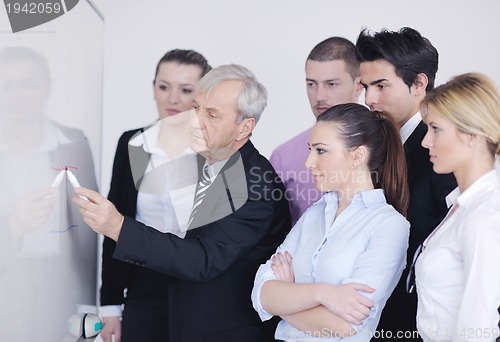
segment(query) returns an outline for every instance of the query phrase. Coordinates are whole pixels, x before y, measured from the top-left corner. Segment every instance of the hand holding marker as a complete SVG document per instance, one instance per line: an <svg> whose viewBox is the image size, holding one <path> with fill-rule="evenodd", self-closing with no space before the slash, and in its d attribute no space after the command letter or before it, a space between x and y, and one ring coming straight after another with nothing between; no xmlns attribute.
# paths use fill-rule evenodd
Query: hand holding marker
<svg viewBox="0 0 500 342"><path fill-rule="evenodd" d="M67 172L68 179L74 188L81 187L75 175L68 169L66 169L66 174ZM82 195L79 195L80 198L84 200L89 201L88 198Z"/></svg>
<svg viewBox="0 0 500 342"><path fill-rule="evenodd" d="M70 168L66 167L65 168L61 170L54 180L51 186L55 188L58 187L64 177L64 174L66 174L68 178L69 181L73 187L74 188L81 187L81 186L76 177L69 169ZM84 200L88 201L88 198L84 196L80 195L79 196L80 198Z"/></svg>

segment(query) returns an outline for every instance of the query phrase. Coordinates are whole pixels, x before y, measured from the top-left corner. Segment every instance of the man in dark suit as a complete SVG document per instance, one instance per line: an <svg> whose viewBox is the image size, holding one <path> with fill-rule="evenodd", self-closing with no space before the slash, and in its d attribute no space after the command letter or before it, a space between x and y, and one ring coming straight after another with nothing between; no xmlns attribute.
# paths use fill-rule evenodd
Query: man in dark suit
<svg viewBox="0 0 500 342"><path fill-rule="evenodd" d="M290 229L290 216L283 185L268 161L258 153L249 138L266 104L267 94L265 89L246 68L235 65L225 65L212 70L200 81L194 104L196 115L191 128L192 148L201 155L198 165L200 170L207 169L211 183L198 206L194 203L194 216L187 226L188 230L184 239L169 233L163 233L120 214L110 202L96 192L80 187L75 193L89 197L89 202L75 197L85 221L96 231L117 241L114 258L162 272L172 277L169 287L170 327L170 341L258 341L273 340L275 325L267 326L261 322L251 303L250 297L254 276L259 265L265 262L276 249ZM200 178L196 193L197 198L203 183Z"/></svg>
<svg viewBox="0 0 500 342"><path fill-rule="evenodd" d="M360 66L361 82L365 90L365 103L374 111L378 111L392 118L399 127L405 150L407 162L410 193L410 204L408 212L408 219L411 225L409 247L407 254L407 265L397 286L384 308L378 328L381 339L395 338L398 331L406 332L405 340L416 341L420 340L416 331L416 318L417 300L415 291L409 295L406 291L406 280L414 254L417 248L448 213L445 198L457 185L453 174L437 174L433 171L428 150L421 146L421 142L427 131L427 126L421 121L420 104L425 95L434 88L434 81L438 66L438 52L431 43L416 30L406 27L397 32L385 30L372 34L364 29L358 37L356 47Z"/></svg>

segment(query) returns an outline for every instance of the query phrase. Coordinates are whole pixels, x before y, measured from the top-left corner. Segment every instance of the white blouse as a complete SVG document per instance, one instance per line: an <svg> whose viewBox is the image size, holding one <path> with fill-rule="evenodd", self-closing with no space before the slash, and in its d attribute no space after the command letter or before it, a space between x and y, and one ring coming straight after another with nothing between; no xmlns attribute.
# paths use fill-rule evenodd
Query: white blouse
<svg viewBox="0 0 500 342"><path fill-rule="evenodd" d="M428 238L423 244L424 248L416 263L416 281L418 297L417 327L424 341L494 341L498 333L499 314L497 310L500 305L500 183L498 174L494 169L478 179L461 194L458 188L448 195L447 201L459 206Z"/></svg>
<svg viewBox="0 0 500 342"><path fill-rule="evenodd" d="M151 188L151 182L159 183L157 188L162 189L165 187L160 185L169 181L169 175L165 174L165 169L160 167L171 160L157 144L158 139L160 132L162 122L161 120L130 140L129 145L136 146L142 146L145 152L151 154L150 160L145 171L145 176L141 184L141 188L138 189L136 215L135 219L162 232L170 232L182 238L185 236L185 232L181 231L177 219L175 210L171 200L169 192L161 190L152 193L142 187ZM155 173L152 179L147 178L146 174L154 169L159 167L160 173ZM180 155L187 155L191 151L186 151ZM161 174L161 180L155 178Z"/></svg>

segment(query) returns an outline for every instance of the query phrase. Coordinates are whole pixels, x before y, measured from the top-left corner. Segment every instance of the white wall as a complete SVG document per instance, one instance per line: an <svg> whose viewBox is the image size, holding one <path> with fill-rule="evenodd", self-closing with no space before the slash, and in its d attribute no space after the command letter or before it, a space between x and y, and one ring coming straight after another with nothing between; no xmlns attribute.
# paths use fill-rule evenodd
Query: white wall
<svg viewBox="0 0 500 342"><path fill-rule="evenodd" d="M0 49L21 46L33 49L45 59L49 68L50 82L40 81L38 64L3 62L0 67L0 284L0 340L14 342L34 341L45 342L58 342L68 335L67 319L78 310L90 311L96 300L97 236L83 221L77 207L72 204L73 189L65 176L56 188L51 187L60 169L69 166L82 185L97 190L96 170L99 175L102 122L101 111L102 107L103 23L90 6L83 0L78 7L57 19L25 31L12 33L6 12L0 6ZM78 128L73 130L58 125ZM19 61L23 61L21 53Z"/></svg>
<svg viewBox="0 0 500 342"><path fill-rule="evenodd" d="M436 84L443 83L455 74L473 70L487 73L500 84L500 66L498 59L500 50L499 27L500 2L496 0L424 0L413 2L396 0L374 1L369 0L353 1L315 0L304 1L262 0L245 1L223 0L212 1L200 0L166 1L162 0L126 1L101 1L96 1L105 15L104 115L102 175L102 193L108 192L113 157L119 135L125 130L141 126L153 120L156 114L153 100L151 83L156 62L168 50L175 48L190 48L200 51L214 67L224 63L237 63L249 67L270 91L268 106L254 133L253 141L262 154L269 156L275 146L314 123L306 96L304 77L304 65L307 55L314 45L327 37L335 35L343 36L354 41L362 28L398 30L402 26L411 26L430 39L440 53L440 65Z"/></svg>

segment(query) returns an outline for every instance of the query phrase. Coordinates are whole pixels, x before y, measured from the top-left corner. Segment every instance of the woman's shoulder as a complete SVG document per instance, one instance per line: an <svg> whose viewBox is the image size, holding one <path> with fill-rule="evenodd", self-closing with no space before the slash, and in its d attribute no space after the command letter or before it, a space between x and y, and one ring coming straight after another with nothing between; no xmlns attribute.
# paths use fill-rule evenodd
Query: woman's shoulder
<svg viewBox="0 0 500 342"><path fill-rule="evenodd" d="M375 219L389 219L402 222L407 222L406 218L399 212L394 208L394 206L388 203L383 190L381 189L373 189L368 191L362 192L360 197L362 200L367 211L366 215L371 216Z"/></svg>
<svg viewBox="0 0 500 342"><path fill-rule="evenodd" d="M462 220L464 232L465 235L469 235L471 236L481 234L492 235L490 234L500 236L500 190L492 193L496 195L496 199L490 198L478 207L467 208Z"/></svg>
<svg viewBox="0 0 500 342"><path fill-rule="evenodd" d="M475 194L473 198L465 203L464 222L470 223L471 222L477 222L496 221L498 227L500 227L500 203L500 186L497 180L491 182L489 188L485 189L479 193ZM464 204L459 201L459 205Z"/></svg>
<svg viewBox="0 0 500 342"><path fill-rule="evenodd" d="M500 257L500 210L497 204L488 203L488 205L477 208L469 208L468 212L461 218L457 228L462 247L465 252L469 251L471 255L475 253L487 253L494 259L499 260L493 255L496 254Z"/></svg>
<svg viewBox="0 0 500 342"><path fill-rule="evenodd" d="M394 231L409 232L410 224L406 217L400 213L391 205L387 203L382 203L374 207L367 208L370 210L370 214L369 225L375 230L383 230L390 229Z"/></svg>

